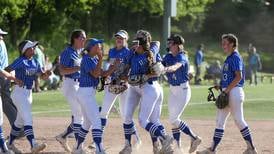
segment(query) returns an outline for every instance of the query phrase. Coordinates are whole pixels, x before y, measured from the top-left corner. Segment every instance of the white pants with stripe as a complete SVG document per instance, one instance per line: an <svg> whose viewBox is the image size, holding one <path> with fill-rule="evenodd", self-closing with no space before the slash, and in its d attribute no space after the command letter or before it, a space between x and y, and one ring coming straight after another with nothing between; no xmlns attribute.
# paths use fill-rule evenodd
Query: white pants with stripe
<svg viewBox="0 0 274 154"><path fill-rule="evenodd" d="M77 92L79 88L79 82L72 80L74 79L68 78L64 78L64 80L61 87L61 90L66 99L69 104L71 111L71 113L74 118L74 119L73 123L78 124L82 124L83 120L83 116L79 102L77 98Z"/></svg>
<svg viewBox="0 0 274 154"><path fill-rule="evenodd" d="M157 82L152 83L154 84L149 84L147 83L140 87L141 86L130 86L128 90L128 94L126 103L125 108L126 106L125 113L125 119L124 124L128 124L132 123L133 119L134 112L139 103L140 103L139 114L138 118L140 124L144 129L148 123L151 122L158 122L160 117L157 116L160 114L160 111L156 111L158 108L155 110L155 106L160 95L161 91L158 87L159 86Z"/></svg>
<svg viewBox="0 0 274 154"><path fill-rule="evenodd" d="M129 90L124 91L124 92L117 95L110 92L109 93L108 86L105 86L105 90L104 91L105 93L102 106L102 109L100 113L101 114L101 118L103 118L107 119L111 109L113 106L118 96L119 100L119 105L121 116L123 119L124 121L124 114L125 104L127 95L127 91Z"/></svg>
<svg viewBox="0 0 274 154"><path fill-rule="evenodd" d="M83 115L84 119L82 127L86 130L89 130L92 125L92 129L100 129L101 131L101 122L99 110L99 106L97 105L95 95L97 90L92 87L80 87L77 92L77 97L80 103L80 106L83 112Z"/></svg>
<svg viewBox="0 0 274 154"><path fill-rule="evenodd" d="M188 82L184 83L183 83L178 86L174 86L170 85L170 89L168 101L169 120L173 127L178 128L181 121L180 118L185 108L189 102L191 97L191 90Z"/></svg>
<svg viewBox="0 0 274 154"><path fill-rule="evenodd" d="M13 102L17 109L17 116L15 121L14 124L16 127L21 128L26 125L31 126L33 125L32 112L32 91L31 89L27 89L23 87L18 87L20 86L15 85L14 89L11 94L11 99L12 97Z"/></svg>
<svg viewBox="0 0 274 154"><path fill-rule="evenodd" d="M244 118L243 111L243 103L245 95L242 87L233 87L229 93L229 104L226 108L222 109L217 109L217 115L216 124L216 128L221 129L225 129L225 124L227 119L230 114L231 113L237 126L241 130L247 126L247 124Z"/></svg>

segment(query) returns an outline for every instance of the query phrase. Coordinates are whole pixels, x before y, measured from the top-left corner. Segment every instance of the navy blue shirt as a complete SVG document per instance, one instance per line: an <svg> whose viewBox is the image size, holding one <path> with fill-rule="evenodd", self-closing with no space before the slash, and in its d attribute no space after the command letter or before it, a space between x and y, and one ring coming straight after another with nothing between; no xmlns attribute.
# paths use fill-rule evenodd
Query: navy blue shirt
<svg viewBox="0 0 274 154"><path fill-rule="evenodd" d="M13 63L8 66L10 69L15 70L15 77L20 80L23 81L24 87L25 85L27 89L32 89L33 83L33 82L37 77L38 75L42 73L42 69L39 63L36 59L32 58L33 59L28 59L24 56L20 56L20 57L16 59Z"/></svg>
<svg viewBox="0 0 274 154"><path fill-rule="evenodd" d="M188 81L189 79L188 73L189 67L189 62L187 56L182 52L181 52L174 56L170 53L169 53L164 57L162 62L164 66L171 66L177 63L181 63L183 65L174 72L168 72L166 73L168 80L169 84L174 85L172 86L177 86Z"/></svg>
<svg viewBox="0 0 274 154"><path fill-rule="evenodd" d="M222 70L222 78L220 83L222 89L223 88L227 88L229 84L233 81L235 77L235 73L236 71L240 71L241 72L243 77L237 85L237 87L243 87L244 83L245 77L244 63L242 58L238 51L235 51L231 53L232 54L228 56L225 61Z"/></svg>
<svg viewBox="0 0 274 154"><path fill-rule="evenodd" d="M64 66L65 67L71 68L75 67L80 66L81 60L81 58L79 54L75 49L70 46L66 47L64 51L61 53L60 58L60 64ZM70 74L65 75L65 77L71 78L74 79L78 79L80 76L80 71L77 71L77 72Z"/></svg>
<svg viewBox="0 0 274 154"><path fill-rule="evenodd" d="M89 55L84 55L81 62L81 67L79 83L80 83L79 86L82 87L97 87L99 83L99 78L96 78L90 74L91 71L95 69L98 63L98 58L94 57L90 57Z"/></svg>

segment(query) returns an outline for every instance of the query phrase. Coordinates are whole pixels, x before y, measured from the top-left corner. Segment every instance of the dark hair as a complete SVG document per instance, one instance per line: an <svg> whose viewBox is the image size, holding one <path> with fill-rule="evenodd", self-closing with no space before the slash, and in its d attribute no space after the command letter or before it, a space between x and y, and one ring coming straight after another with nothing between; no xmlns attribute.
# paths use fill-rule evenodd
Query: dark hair
<svg viewBox="0 0 274 154"><path fill-rule="evenodd" d="M204 48L204 44L199 44L197 47L198 50L202 50Z"/></svg>
<svg viewBox="0 0 274 154"><path fill-rule="evenodd" d="M224 34L222 35L222 39L224 39L228 40L229 43L233 43L233 47L236 48L238 47L238 39L234 34L228 33L230 34Z"/></svg>
<svg viewBox="0 0 274 154"><path fill-rule="evenodd" d="M71 33L70 40L70 45L72 46L74 43L74 39L80 37L82 33L85 33L85 31L81 29L76 29Z"/></svg>

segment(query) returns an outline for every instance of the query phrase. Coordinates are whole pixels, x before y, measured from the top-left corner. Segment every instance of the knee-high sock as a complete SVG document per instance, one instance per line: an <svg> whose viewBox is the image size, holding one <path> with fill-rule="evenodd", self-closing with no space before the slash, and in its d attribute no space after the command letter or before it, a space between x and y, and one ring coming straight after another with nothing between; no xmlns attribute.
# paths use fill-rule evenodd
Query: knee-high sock
<svg viewBox="0 0 274 154"><path fill-rule="evenodd" d="M31 146L32 148L34 146L35 142L33 130L33 127L29 125L25 125L27 126L24 126L24 131L25 135Z"/></svg>
<svg viewBox="0 0 274 154"><path fill-rule="evenodd" d="M215 151L216 148L220 142L224 134L224 130L222 129L215 129L213 140L213 144L211 148L212 151Z"/></svg>
<svg viewBox="0 0 274 154"><path fill-rule="evenodd" d="M3 153L7 151L7 147L5 142L4 135L2 130L2 126L0 126L0 148Z"/></svg>
<svg viewBox="0 0 274 154"><path fill-rule="evenodd" d="M181 121L179 127L180 130L191 137L192 139L196 139L196 136L189 127L186 123Z"/></svg>
<svg viewBox="0 0 274 154"><path fill-rule="evenodd" d="M254 145L253 144L251 135L250 131L248 127L246 127L240 131L243 137L246 141L246 142L250 144L247 145L251 147L250 148L254 149Z"/></svg>
<svg viewBox="0 0 274 154"><path fill-rule="evenodd" d="M62 135L62 138L66 138L67 136L73 132L73 123L71 123L67 128L66 132Z"/></svg>
<svg viewBox="0 0 274 154"><path fill-rule="evenodd" d="M177 143L177 145L180 145L180 137L181 133L179 128L173 128L172 131L173 137Z"/></svg>
<svg viewBox="0 0 274 154"><path fill-rule="evenodd" d="M101 118L102 131L104 131L105 125L106 127L107 119L106 118Z"/></svg>
<svg viewBox="0 0 274 154"><path fill-rule="evenodd" d="M73 130L75 137L75 138L77 142L79 132L81 128L81 124L75 124L74 122L73 126Z"/></svg>
<svg viewBox="0 0 274 154"><path fill-rule="evenodd" d="M132 130L134 127L134 123L133 122L129 124L123 124L124 132L124 136L126 141L130 146L131 144L131 135L133 134Z"/></svg>
<svg viewBox="0 0 274 154"><path fill-rule="evenodd" d="M102 143L102 130L98 129L92 129L92 132L93 140L95 143L97 151L101 152L102 150L103 152Z"/></svg>
<svg viewBox="0 0 274 154"><path fill-rule="evenodd" d="M11 130L9 141L10 146L13 142L19 135L21 131L21 128L16 127L13 123Z"/></svg>
<svg viewBox="0 0 274 154"><path fill-rule="evenodd" d="M156 124L150 123L148 123L145 128L152 136L160 137L160 139L164 139L165 138L161 131Z"/></svg>
<svg viewBox="0 0 274 154"><path fill-rule="evenodd" d="M77 150L81 145L82 147L82 143L83 143L85 139L87 134L89 131L84 129L81 127L81 128L78 135L77 144L77 148L76 146Z"/></svg>

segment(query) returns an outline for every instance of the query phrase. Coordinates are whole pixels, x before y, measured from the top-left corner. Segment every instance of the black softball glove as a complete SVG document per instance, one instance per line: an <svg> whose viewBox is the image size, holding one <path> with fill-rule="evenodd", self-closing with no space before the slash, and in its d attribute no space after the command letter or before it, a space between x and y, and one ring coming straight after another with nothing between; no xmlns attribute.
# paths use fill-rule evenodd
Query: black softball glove
<svg viewBox="0 0 274 154"><path fill-rule="evenodd" d="M227 93L223 92L221 92L221 93L217 98L215 102L216 107L220 109L224 109L229 103L229 97Z"/></svg>

